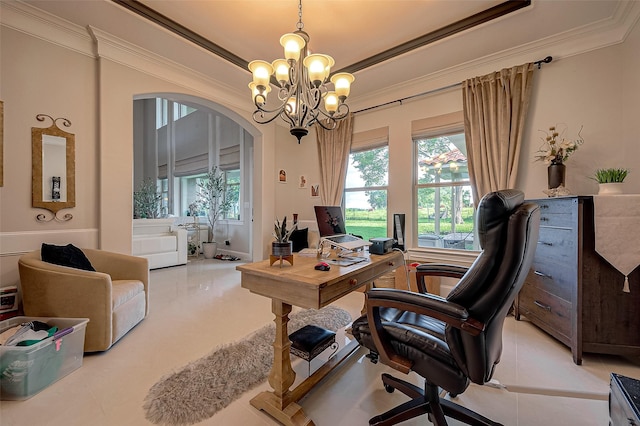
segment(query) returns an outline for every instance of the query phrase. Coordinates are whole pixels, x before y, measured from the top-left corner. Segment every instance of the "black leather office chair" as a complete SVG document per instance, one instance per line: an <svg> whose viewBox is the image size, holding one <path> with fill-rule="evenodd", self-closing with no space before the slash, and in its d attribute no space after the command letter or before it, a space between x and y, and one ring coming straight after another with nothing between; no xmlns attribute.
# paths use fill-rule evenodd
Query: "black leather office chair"
<svg viewBox="0 0 640 426"><path fill-rule="evenodd" d="M501 357L503 322L529 270L537 243L540 217L538 205L524 202L523 192L515 190L504 190L485 195L478 206L476 222L482 253L468 269L450 265L423 264L417 267L417 276L420 293L394 289L372 289L367 294L367 313L353 323L353 334L360 343L371 350L374 360L378 357L381 362L404 373L414 371L425 379L424 391L420 388L387 374L381 375L385 388L390 393L396 388L414 399L368 421L372 425L392 425L426 413L435 425L446 425L445 415L471 425L499 425L485 417L439 396L439 387L454 396L463 393L471 382L482 385L490 380ZM459 282L446 298L426 293L424 278L427 274L459 278Z"/></svg>

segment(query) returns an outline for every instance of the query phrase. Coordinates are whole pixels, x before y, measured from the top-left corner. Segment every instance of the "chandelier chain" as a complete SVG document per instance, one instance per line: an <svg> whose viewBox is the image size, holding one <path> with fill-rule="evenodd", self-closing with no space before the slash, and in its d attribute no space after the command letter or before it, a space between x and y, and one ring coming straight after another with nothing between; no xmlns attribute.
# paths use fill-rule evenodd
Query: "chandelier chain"
<svg viewBox="0 0 640 426"><path fill-rule="evenodd" d="M298 14L299 16L299 20L297 24L297 29L300 31L302 31L304 27L304 25L302 21L302 0L299 0L299 10Z"/></svg>

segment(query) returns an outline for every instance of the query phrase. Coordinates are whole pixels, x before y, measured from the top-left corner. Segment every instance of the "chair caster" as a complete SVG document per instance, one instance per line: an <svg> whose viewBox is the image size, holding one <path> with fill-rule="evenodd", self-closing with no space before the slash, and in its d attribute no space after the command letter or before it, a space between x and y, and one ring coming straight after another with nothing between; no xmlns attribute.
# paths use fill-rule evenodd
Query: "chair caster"
<svg viewBox="0 0 640 426"><path fill-rule="evenodd" d="M385 389L387 393L393 393L395 390L395 388L390 385L386 384L384 384L384 389Z"/></svg>
<svg viewBox="0 0 640 426"><path fill-rule="evenodd" d="M379 355L375 352L371 351L365 356L370 359L371 363L375 364L379 363L378 362Z"/></svg>

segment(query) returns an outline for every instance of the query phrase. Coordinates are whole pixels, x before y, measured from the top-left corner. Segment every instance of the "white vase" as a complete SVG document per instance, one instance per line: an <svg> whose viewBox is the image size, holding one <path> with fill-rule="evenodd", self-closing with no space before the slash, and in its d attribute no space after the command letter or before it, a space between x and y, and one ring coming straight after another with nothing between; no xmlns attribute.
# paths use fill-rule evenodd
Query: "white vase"
<svg viewBox="0 0 640 426"><path fill-rule="evenodd" d="M598 195L602 195L621 194L623 193L623 183L621 182L619 183L600 183L599 186L599 190Z"/></svg>
<svg viewBox="0 0 640 426"><path fill-rule="evenodd" d="M202 244L204 256L205 259L210 259L214 258L215 255L217 250L217 243L213 242L204 242Z"/></svg>

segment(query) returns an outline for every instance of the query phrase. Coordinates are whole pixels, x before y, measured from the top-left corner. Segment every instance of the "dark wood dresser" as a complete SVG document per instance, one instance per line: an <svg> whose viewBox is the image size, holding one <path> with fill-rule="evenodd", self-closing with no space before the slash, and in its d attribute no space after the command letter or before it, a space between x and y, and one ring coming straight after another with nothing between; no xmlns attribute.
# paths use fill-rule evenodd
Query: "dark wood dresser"
<svg viewBox="0 0 640 426"><path fill-rule="evenodd" d="M617 426L640 425L640 381L632 378L612 373L610 383L609 408L610 426Z"/></svg>
<svg viewBox="0 0 640 426"><path fill-rule="evenodd" d="M583 352L629 355L640 355L640 268L636 268L629 276L630 293L623 292L624 276L599 255L595 250L593 198L588 195L527 200L540 204L541 212L540 236L533 264L515 304L515 315L517 320L524 316L533 323L570 348L575 364L581 364Z"/></svg>

